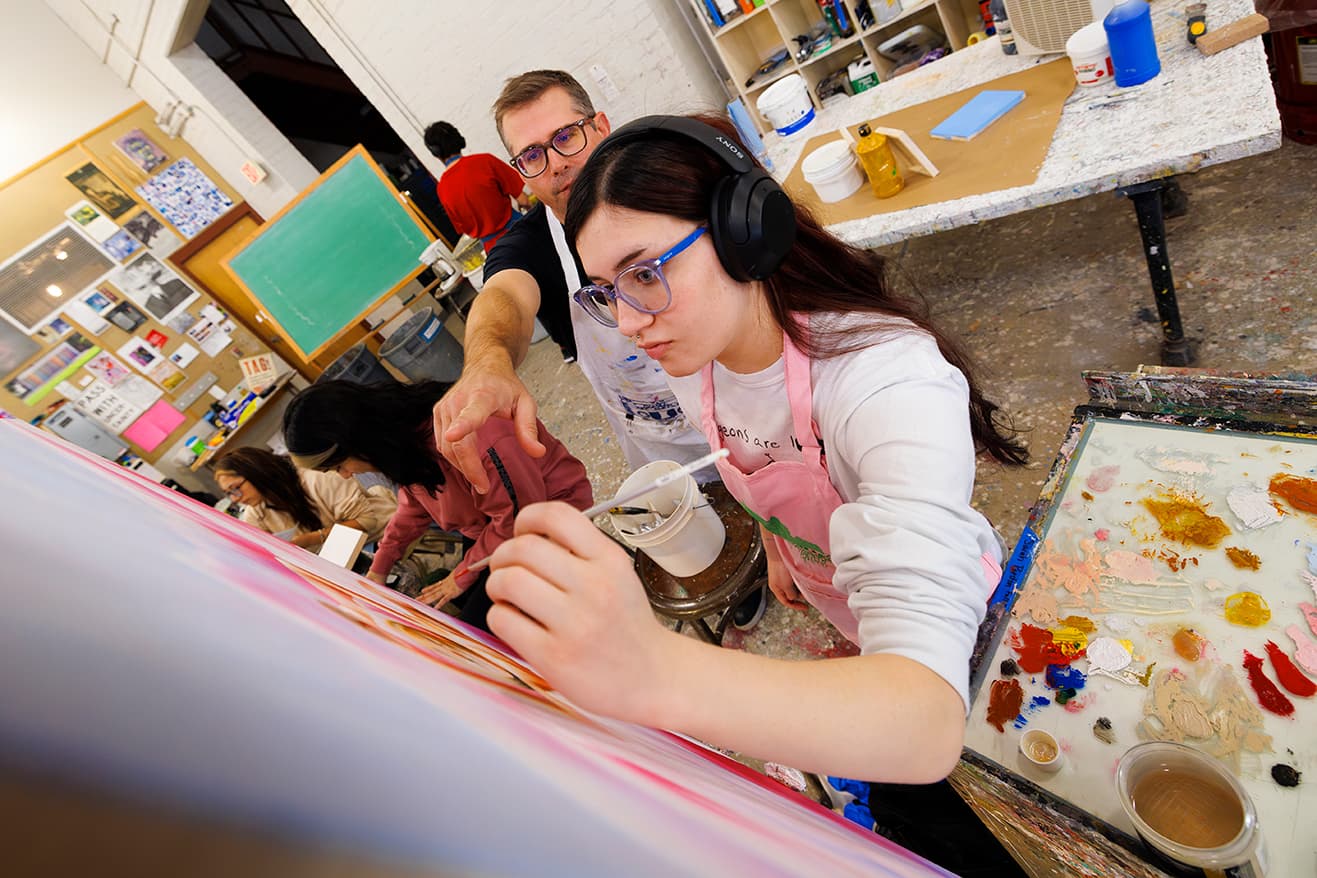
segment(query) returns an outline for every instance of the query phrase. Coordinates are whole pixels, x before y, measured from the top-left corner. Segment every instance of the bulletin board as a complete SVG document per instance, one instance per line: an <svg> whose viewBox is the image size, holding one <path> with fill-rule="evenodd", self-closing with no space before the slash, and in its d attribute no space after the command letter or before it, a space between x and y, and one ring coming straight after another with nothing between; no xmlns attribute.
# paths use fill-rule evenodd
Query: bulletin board
<svg viewBox="0 0 1317 878"><path fill-rule="evenodd" d="M198 425L214 400L207 388L233 389L243 380L238 359L269 351L246 328L232 320L207 290L176 269L170 256L242 199L184 139L171 138L154 124L154 110L140 103L0 185L0 265L21 262L42 242L56 254L66 248L73 256L90 247L100 268L91 278L83 275L51 302L52 311L35 327L0 316L0 409L29 422L65 405L74 405L122 440L132 453L153 464ZM76 248L59 246L67 238Z"/></svg>
<svg viewBox="0 0 1317 878"><path fill-rule="evenodd" d="M432 240L423 220L412 211L363 147L357 146L221 262L305 359L312 360L354 324L425 269L418 257Z"/></svg>
<svg viewBox="0 0 1317 878"><path fill-rule="evenodd" d="M1081 408L1022 545L1033 549L1029 571L987 657L968 723L965 747L1094 817L1132 835L1115 790L1114 767L1128 748L1145 740L1171 740L1211 753L1239 777L1255 803L1275 874L1301 874L1313 863L1313 839L1304 829L1317 825L1317 798L1310 785L1284 786L1272 774L1276 765L1310 771L1317 756L1317 696L1296 694L1285 681L1317 680L1317 477L1317 437L1311 429ZM1064 765L1055 775L1043 774L1018 754L1020 736L1033 727L1051 732L1062 746ZM1100 656L1114 644L1125 651L1114 661Z"/></svg>

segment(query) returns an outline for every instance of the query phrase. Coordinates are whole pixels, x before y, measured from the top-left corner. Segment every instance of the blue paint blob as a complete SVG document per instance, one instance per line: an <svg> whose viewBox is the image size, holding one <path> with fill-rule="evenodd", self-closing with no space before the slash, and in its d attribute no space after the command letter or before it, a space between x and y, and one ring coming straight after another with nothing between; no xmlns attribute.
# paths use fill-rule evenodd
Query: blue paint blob
<svg viewBox="0 0 1317 878"><path fill-rule="evenodd" d="M1047 666L1045 673L1045 681L1047 686L1054 689L1061 689L1068 688L1077 690L1083 688L1086 682L1086 675L1077 668L1066 665L1051 664Z"/></svg>
<svg viewBox="0 0 1317 878"><path fill-rule="evenodd" d="M1020 714L1018 714L1013 724L1014 728L1021 729L1029 722L1029 716L1051 703L1051 699L1045 696L1033 696Z"/></svg>

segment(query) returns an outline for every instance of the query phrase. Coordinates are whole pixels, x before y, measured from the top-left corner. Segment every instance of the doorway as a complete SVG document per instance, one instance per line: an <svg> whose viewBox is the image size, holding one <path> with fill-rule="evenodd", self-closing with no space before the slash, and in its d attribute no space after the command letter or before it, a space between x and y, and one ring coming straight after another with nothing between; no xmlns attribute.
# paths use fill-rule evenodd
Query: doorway
<svg viewBox="0 0 1317 878"><path fill-rule="evenodd" d="M434 179L379 112L348 77L283 0L210 0L195 36L195 42L313 166L322 173L359 142L451 247L460 238L438 201Z"/></svg>

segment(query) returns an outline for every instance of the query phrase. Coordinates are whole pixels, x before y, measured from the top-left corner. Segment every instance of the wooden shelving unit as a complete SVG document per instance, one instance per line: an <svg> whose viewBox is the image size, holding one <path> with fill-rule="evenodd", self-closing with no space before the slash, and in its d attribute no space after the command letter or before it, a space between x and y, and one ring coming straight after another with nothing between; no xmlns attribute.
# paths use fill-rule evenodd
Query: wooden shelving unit
<svg viewBox="0 0 1317 878"><path fill-rule="evenodd" d="M793 57L798 47L794 37L805 34L825 18L815 0L765 0L763 5L729 20L722 27L714 28L708 19L703 0L685 0L694 8L696 18L705 28L731 78L729 88L740 96L762 133L772 129L757 111L756 100L765 89L790 73L800 73L808 85L812 102L819 108L817 85L835 72L864 57L870 58L881 81L887 81L896 65L878 52L878 46L910 27L924 25L944 36L952 51L965 47L969 35L983 28L976 0L903 0L901 11L894 18L859 31L855 9L859 0L842 0L855 33L843 39L833 38L831 46L799 62ZM788 49L788 60L767 75L750 80L762 62L781 49ZM885 0L871 0L871 8L876 14Z"/></svg>

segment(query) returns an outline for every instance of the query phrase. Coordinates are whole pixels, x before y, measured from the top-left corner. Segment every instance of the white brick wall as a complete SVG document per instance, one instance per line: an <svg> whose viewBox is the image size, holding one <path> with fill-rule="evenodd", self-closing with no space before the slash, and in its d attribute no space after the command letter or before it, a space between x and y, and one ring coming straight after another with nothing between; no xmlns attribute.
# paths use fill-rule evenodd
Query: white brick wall
<svg viewBox="0 0 1317 878"><path fill-rule="evenodd" d="M527 0L497 3L450 0L392 0L385 15L377 4L360 0L290 0L290 6L323 46L434 173L443 169L424 147L421 134L428 123L444 118L462 130L470 151L504 154L489 110L507 78L532 68L559 68L575 75L615 125L649 113L722 107L726 98L673 4L684 0ZM619 90L618 100L609 102L589 72L594 63L602 66Z"/></svg>
<svg viewBox="0 0 1317 878"><path fill-rule="evenodd" d="M504 3L442 0L289 0L289 5L350 78L434 173L442 169L423 146L422 131L428 123L444 118L461 128L471 150L504 154L489 111L506 78L532 68L561 68L576 76L615 125L645 114L721 107L726 98L673 4L685 0L514 0ZM172 51L189 0L43 0L94 52L107 54L107 67L158 110L178 98L197 108L183 135L259 212L269 217L315 178L315 170L196 46ZM258 160L272 176L254 187L238 173L243 160ZM610 102L589 73L594 64L602 65L620 93Z"/></svg>

